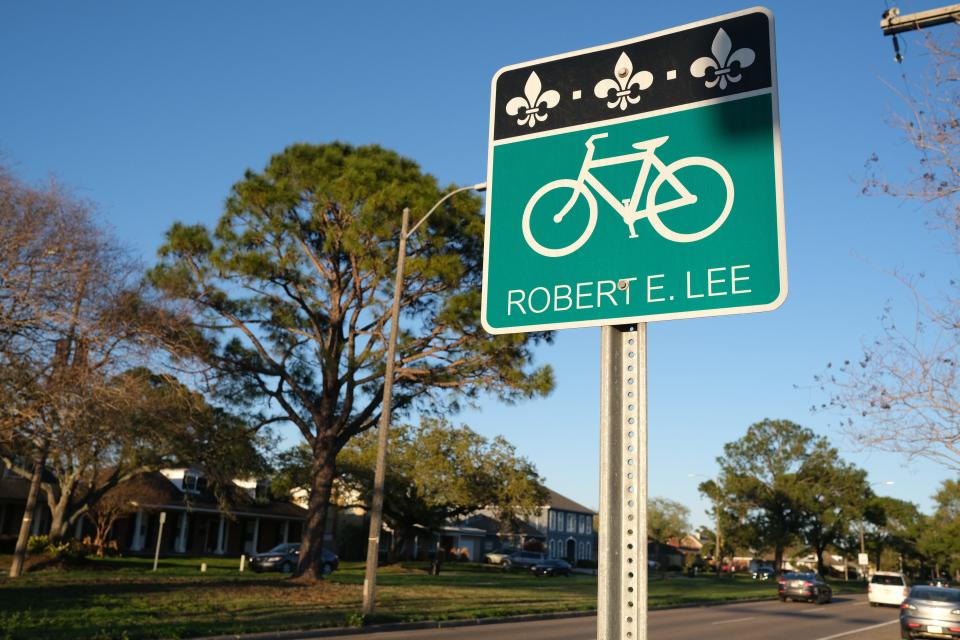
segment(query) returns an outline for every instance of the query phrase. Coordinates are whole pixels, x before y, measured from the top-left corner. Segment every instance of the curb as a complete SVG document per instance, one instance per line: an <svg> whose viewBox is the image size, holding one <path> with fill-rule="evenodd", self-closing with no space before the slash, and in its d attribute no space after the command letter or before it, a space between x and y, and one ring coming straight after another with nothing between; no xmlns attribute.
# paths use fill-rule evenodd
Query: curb
<svg viewBox="0 0 960 640"><path fill-rule="evenodd" d="M303 640L345 635L359 635L383 632L450 628L521 622L529 622L555 619L588 617L596 615L596 610L585 610L498 617L466 619L462 620L439 620L416 622L379 624L362 627L334 627L312 630L263 632L244 634L230 634L193 638L189 640Z"/></svg>
<svg viewBox="0 0 960 640"><path fill-rule="evenodd" d="M310 630L263 632L244 634L228 634L193 638L188 640L305 640L335 636L354 635L399 631L451 628L559 619L588 617L597 615L597 610L584 610L510 616L453 620L440 620L399 623L389 623L359 627L334 627ZM650 611L711 607L745 603L763 602L776 600L776 596L719 601L703 601L651 607Z"/></svg>

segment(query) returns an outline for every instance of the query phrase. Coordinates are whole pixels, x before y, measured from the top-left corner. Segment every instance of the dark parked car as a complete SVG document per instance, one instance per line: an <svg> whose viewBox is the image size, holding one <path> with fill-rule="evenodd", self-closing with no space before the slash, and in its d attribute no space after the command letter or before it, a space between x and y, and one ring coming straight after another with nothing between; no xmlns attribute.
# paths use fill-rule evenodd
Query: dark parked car
<svg viewBox="0 0 960 640"><path fill-rule="evenodd" d="M821 604L829 603L832 598L832 588L817 574L813 572L803 573L791 572L783 575L778 582L778 595L781 603L787 599L798 600L804 600Z"/></svg>
<svg viewBox="0 0 960 640"><path fill-rule="evenodd" d="M566 576L568 577L572 575L572 565L564 560L560 559L544 559L537 562L531 566L531 571L537 576Z"/></svg>
<svg viewBox="0 0 960 640"><path fill-rule="evenodd" d="M540 553L525 551L520 551L511 554L502 560L501 566L504 570L519 569L528 569L536 563L540 561L544 560L544 554Z"/></svg>
<svg viewBox="0 0 960 640"><path fill-rule="evenodd" d="M917 638L960 638L960 589L930 586L913 586L900 608L900 621L901 639Z"/></svg>
<svg viewBox="0 0 960 640"><path fill-rule="evenodd" d="M298 566L300 543L283 543L264 553L251 555L249 561L250 568L255 572L270 571L279 571L285 573L291 573ZM323 559L322 571L325 576L339 567L339 558L330 551L322 549Z"/></svg>

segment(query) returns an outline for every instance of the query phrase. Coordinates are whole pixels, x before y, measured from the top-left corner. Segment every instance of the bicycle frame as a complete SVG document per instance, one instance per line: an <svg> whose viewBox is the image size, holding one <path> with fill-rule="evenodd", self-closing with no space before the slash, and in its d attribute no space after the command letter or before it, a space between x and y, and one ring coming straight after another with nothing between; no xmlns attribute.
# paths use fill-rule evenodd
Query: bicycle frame
<svg viewBox="0 0 960 640"><path fill-rule="evenodd" d="M667 141L668 137L657 138L633 144L639 151L631 153L594 160L595 140L607 137L605 132L590 137L585 144L587 151L577 179L578 183L590 185L623 219L630 229L630 237L637 237L634 226L636 222L652 214L657 214L694 203L697 199L675 176L667 171L667 166L655 153L655 149ZM626 164L631 162L642 162L633 192L629 199L618 200L590 170L596 168ZM643 209L638 209L640 199L650 173L651 165L664 175L666 180L679 195L677 199Z"/></svg>

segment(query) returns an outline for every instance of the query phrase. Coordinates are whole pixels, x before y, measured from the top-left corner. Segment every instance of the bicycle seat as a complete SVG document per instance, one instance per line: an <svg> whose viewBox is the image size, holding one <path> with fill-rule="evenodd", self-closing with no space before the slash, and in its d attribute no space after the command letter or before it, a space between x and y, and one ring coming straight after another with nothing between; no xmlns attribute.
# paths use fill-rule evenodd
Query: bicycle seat
<svg viewBox="0 0 960 640"><path fill-rule="evenodd" d="M669 136L665 136L656 138L643 141L632 144L632 147L639 150L652 150L664 144L669 138Z"/></svg>

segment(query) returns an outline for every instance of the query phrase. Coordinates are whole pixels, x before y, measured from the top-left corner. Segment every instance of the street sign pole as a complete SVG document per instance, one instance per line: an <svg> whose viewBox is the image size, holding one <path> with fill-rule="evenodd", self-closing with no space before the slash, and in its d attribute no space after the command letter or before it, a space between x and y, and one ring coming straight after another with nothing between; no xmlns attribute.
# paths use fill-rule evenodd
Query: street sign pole
<svg viewBox="0 0 960 640"><path fill-rule="evenodd" d="M647 401L646 322L633 325L603 326L601 330L600 511L603 517L599 534L598 640L646 640L647 618Z"/></svg>

